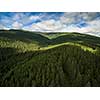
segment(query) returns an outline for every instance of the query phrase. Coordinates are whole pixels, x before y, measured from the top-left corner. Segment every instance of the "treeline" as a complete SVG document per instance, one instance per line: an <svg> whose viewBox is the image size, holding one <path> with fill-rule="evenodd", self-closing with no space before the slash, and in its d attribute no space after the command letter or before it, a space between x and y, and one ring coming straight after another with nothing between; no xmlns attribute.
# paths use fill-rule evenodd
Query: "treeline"
<svg viewBox="0 0 100 100"><path fill-rule="evenodd" d="M80 48L80 47L68 45L63 45L65 46L62 46L47 50L43 51L34 51L30 52L28 51L23 53L19 52L16 51L18 50L11 48L1 48L0 51L0 86L100 86L100 56L98 54L94 54L88 51L85 51Z"/></svg>

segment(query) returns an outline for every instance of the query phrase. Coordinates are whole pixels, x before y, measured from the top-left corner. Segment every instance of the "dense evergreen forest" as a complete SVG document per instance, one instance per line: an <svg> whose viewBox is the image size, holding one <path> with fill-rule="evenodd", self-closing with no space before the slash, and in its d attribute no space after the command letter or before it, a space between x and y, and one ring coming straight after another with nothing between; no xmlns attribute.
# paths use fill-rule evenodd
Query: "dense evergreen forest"
<svg viewBox="0 0 100 100"><path fill-rule="evenodd" d="M20 30L0 30L0 86L3 87L28 87L32 86L39 87L85 87L90 86L94 87L96 86L100 86L100 38L98 37L93 36L74 32L70 33L66 32L50 33L35 32L31 32Z"/></svg>

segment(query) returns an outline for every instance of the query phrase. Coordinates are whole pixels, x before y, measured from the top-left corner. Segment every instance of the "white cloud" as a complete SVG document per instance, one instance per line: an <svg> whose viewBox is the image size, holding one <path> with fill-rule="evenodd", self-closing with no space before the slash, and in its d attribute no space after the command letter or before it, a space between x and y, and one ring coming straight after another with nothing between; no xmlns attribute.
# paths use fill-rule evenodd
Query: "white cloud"
<svg viewBox="0 0 100 100"><path fill-rule="evenodd" d="M33 15L28 18L31 20L36 20L40 19L40 16L33 16Z"/></svg>
<svg viewBox="0 0 100 100"><path fill-rule="evenodd" d="M75 18L73 16L74 13L64 13L64 15L60 17L60 21L63 23L69 24L74 22L75 20ZM75 15L74 14L74 16L75 16Z"/></svg>
<svg viewBox="0 0 100 100"><path fill-rule="evenodd" d="M0 29L8 30L10 29L4 26L5 25L0 24Z"/></svg>
<svg viewBox="0 0 100 100"><path fill-rule="evenodd" d="M13 29L21 29L23 25L23 24L20 23L16 21L16 22L13 23L12 26Z"/></svg>
<svg viewBox="0 0 100 100"><path fill-rule="evenodd" d="M88 33L92 32L90 33L94 34L97 32L100 32L100 21L98 20L89 20L93 18L93 17L91 14L92 18L89 18L85 15L87 15L86 13L82 14L82 15L78 13L65 13L64 15L60 17L60 20L49 19L44 21L43 19L41 22L35 23L31 25L28 27L24 27L24 29L27 29L32 31L36 31L49 32L60 32L58 31L65 32L77 32L84 33ZM75 23L75 22L80 20L81 19L77 19L74 17L78 15L76 14L79 14L78 17L82 18L83 16L86 21L87 19L86 23L89 24L85 27L78 28L80 27L78 27L74 24L71 23Z"/></svg>
<svg viewBox="0 0 100 100"><path fill-rule="evenodd" d="M1 23L0 25L0 29L3 29L4 27Z"/></svg>
<svg viewBox="0 0 100 100"><path fill-rule="evenodd" d="M65 26L61 24L60 21L56 21L52 19L50 20L43 21L36 23L35 23L28 27L24 27L24 29L28 29L29 27L29 30L35 31L36 30L41 31L44 32L42 31L48 32L52 31L53 32L59 31Z"/></svg>
<svg viewBox="0 0 100 100"><path fill-rule="evenodd" d="M6 17L0 21L2 22L0 26L1 29L6 28L7 28L6 24L8 25L10 23L11 28L18 29L23 29L31 31L35 31L50 32L59 32L57 31L66 32L76 32L85 33L89 33L93 34L98 35L100 36L100 18L96 18L96 14L98 13L94 12L88 12L90 13L86 12L84 13L76 12L78 13L74 12L67 12L69 13L65 13L61 16L59 17L55 15L57 14L50 15L46 13L42 13L38 15L30 15L22 13L15 13L15 14L11 19L10 17L8 18ZM82 22L87 24L87 26L83 27L79 27L76 25ZM58 17L57 18L57 19L54 18ZM39 21L39 22L36 21L40 20Z"/></svg>
<svg viewBox="0 0 100 100"><path fill-rule="evenodd" d="M24 18L25 17L27 16L23 13L16 13L12 18L12 20L16 21Z"/></svg>

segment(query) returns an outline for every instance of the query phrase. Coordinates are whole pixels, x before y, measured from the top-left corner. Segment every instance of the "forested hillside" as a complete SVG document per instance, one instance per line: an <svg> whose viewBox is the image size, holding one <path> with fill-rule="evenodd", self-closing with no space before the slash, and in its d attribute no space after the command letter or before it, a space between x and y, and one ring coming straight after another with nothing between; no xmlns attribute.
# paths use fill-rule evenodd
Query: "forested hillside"
<svg viewBox="0 0 100 100"><path fill-rule="evenodd" d="M100 38L98 37L72 32L74 33L61 32L63 33L49 33L31 32L20 30L8 30L10 31L5 30L1 30L0 33L0 86L23 86L47 86L45 87L52 86L70 87L75 86L73 87L82 86L100 86Z"/></svg>

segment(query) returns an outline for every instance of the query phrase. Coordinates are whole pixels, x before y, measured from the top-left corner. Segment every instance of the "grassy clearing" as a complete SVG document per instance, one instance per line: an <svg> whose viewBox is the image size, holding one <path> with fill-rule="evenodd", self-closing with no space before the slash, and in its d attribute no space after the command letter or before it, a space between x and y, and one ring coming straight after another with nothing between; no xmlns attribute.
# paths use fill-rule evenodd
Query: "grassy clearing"
<svg viewBox="0 0 100 100"><path fill-rule="evenodd" d="M38 43L27 43L20 41L15 41L17 40L13 41L9 40L3 40L3 38L0 42L0 47L10 47L15 48L24 52L27 51L33 51L46 50L61 46L66 45L72 45L76 46L81 47L81 50L82 48L85 52L87 50L93 53L94 53L98 50L95 49L95 51L93 48L80 44L72 42L69 42L52 45L49 45L45 47L41 47Z"/></svg>
<svg viewBox="0 0 100 100"><path fill-rule="evenodd" d="M71 42L67 42L65 43L58 44L56 45L50 45L47 47L43 47L39 49L42 50L46 50L50 49L64 45L72 45L77 46L82 48L80 49L83 49L85 51L89 51L93 53L94 53L98 50L95 49L95 51L93 48L86 46L76 43Z"/></svg>

